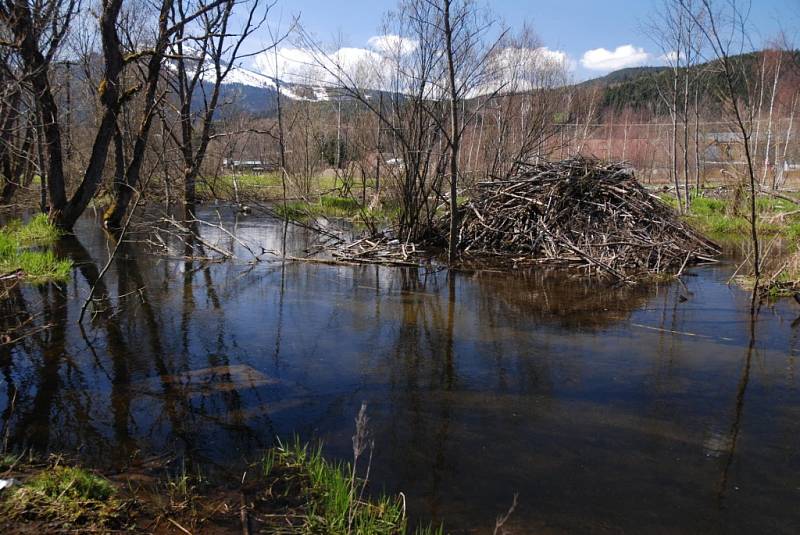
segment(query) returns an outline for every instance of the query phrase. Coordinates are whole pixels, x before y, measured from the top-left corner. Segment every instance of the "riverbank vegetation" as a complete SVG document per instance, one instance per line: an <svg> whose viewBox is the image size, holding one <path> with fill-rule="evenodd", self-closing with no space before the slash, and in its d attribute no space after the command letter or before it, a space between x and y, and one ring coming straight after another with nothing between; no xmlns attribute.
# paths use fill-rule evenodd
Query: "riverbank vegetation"
<svg viewBox="0 0 800 535"><path fill-rule="evenodd" d="M50 281L63 281L69 278L72 266L70 261L57 258L55 254L48 247L59 238L60 232L53 225L49 223L45 215L40 214L31 219L28 223L24 223L19 220L12 221L0 229L0 275L7 279L21 279L31 283L40 283Z"/></svg>
<svg viewBox="0 0 800 535"><path fill-rule="evenodd" d="M66 466L56 462L52 464L28 465L18 458L8 457L2 461L7 466L3 477L7 482L12 476L23 478L20 483L15 478L12 486L0 492L0 512L3 519L0 524L5 532L32 532L39 530L56 532L77 531L83 529L94 532L112 531L123 528L129 523L126 518L132 502L121 499L122 491L109 480L95 473L76 466Z"/></svg>
<svg viewBox="0 0 800 535"><path fill-rule="evenodd" d="M750 239L748 235L750 222L747 213L748 209L741 197L731 193L719 193L719 190L711 190L712 196L694 196L688 210L684 215L684 219L699 231L724 244L736 245ZM757 229L761 238L781 237L793 240L800 238L800 204L786 198L777 198L765 195L756 199L757 221ZM678 207L674 196L661 194L660 198L669 205Z"/></svg>
<svg viewBox="0 0 800 535"><path fill-rule="evenodd" d="M311 446L295 440L267 451L260 461L253 463L238 484L212 484L198 472L189 470L183 465L145 472L133 469L119 473L100 473L57 457L40 463L25 456L7 456L0 458L0 480L13 481L13 485L0 491L0 528L3 532L28 533L122 532L137 533L260 533L354 535L444 535L442 527L409 529L403 495L370 497L365 488L367 482L359 477L352 464L334 462L324 459L321 446Z"/></svg>
<svg viewBox="0 0 800 535"><path fill-rule="evenodd" d="M356 420L356 430L352 438L353 456L351 463L330 461L324 457L322 445L303 444L297 437L287 443L280 442L247 467L242 476L227 483L211 483L199 469L189 469L184 461L173 463L144 462L145 467L132 467L117 473L101 474L55 456L41 463L29 456L0 455L0 530L32 533L43 530L53 533L124 531L146 533L174 532L174 527L185 533L261 533L351 535L443 535L443 529L423 528L409 531L404 495L376 495L368 491L374 443L369 436L366 404L362 404Z"/></svg>
<svg viewBox="0 0 800 535"><path fill-rule="evenodd" d="M770 298L795 295L800 291L800 200L795 200L788 191L778 195L768 192L756 198L756 229L759 242L765 244L761 265L763 274L758 290L760 296ZM729 191L713 189L692 197L691 203L683 218L694 227L724 246L742 260L731 281L750 291L756 290L756 280L752 273L752 239L750 235L751 227L747 202L736 190ZM661 194L662 200L675 207L677 203L674 197Z"/></svg>

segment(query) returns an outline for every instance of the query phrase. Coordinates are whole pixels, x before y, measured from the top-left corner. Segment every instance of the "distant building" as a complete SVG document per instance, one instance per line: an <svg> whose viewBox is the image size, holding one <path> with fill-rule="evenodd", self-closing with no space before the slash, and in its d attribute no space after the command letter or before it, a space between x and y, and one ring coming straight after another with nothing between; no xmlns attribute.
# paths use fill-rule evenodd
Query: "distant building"
<svg viewBox="0 0 800 535"><path fill-rule="evenodd" d="M236 172L249 171L247 172L260 173L267 172L276 170L279 167L274 163L261 160L235 160L227 158L223 160L223 168Z"/></svg>
<svg viewBox="0 0 800 535"><path fill-rule="evenodd" d="M390 167L401 167L405 164L402 158L390 157L386 157L386 155L381 155L382 158L385 164Z"/></svg>

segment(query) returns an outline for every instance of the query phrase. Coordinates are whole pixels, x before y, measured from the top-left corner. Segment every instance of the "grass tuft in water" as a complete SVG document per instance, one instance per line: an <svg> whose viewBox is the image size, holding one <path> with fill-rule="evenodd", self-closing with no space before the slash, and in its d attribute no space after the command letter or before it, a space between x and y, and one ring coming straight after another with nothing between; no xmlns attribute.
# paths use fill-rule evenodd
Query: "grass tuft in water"
<svg viewBox="0 0 800 535"><path fill-rule="evenodd" d="M6 453L4 454L0 454L0 471L6 471L11 469L19 463L23 456L23 454L17 455Z"/></svg>
<svg viewBox="0 0 800 535"><path fill-rule="evenodd" d="M422 526L417 528L414 535L445 535L443 524L436 527L430 525L428 526Z"/></svg>
<svg viewBox="0 0 800 535"><path fill-rule="evenodd" d="M166 503L162 504L165 510L174 513L180 513L185 514L188 512L190 517L195 517L200 507L203 498L201 489L205 484L205 479L199 470L194 474L188 471L184 460L181 465L178 473L168 475L164 484L164 494L167 498Z"/></svg>
<svg viewBox="0 0 800 535"><path fill-rule="evenodd" d="M60 235L58 230L48 222L46 215L40 213L25 224L18 220L12 221L0 230L0 275L22 270L25 281L36 284L51 281L60 281L67 280L70 276L72 265L70 261L57 258L53 252L44 248L57 240Z"/></svg>
<svg viewBox="0 0 800 535"><path fill-rule="evenodd" d="M363 481L354 479L352 464L332 462L324 459L321 445L309 446L296 439L285 445L280 445L267 453L262 462L265 475L270 476L277 465L298 474L303 479L307 513L305 531L313 533L376 535L393 535L406 533L406 521L402 497L381 496L369 499L364 497L362 491ZM421 533L442 533L433 531L422 531Z"/></svg>
<svg viewBox="0 0 800 535"><path fill-rule="evenodd" d="M33 477L23 485L9 491L9 495L0 505L0 512L9 519L32 520L76 526L87 525L94 527L117 524L122 517L123 505L116 497L116 491L111 481L77 467L56 466Z"/></svg>
<svg viewBox="0 0 800 535"><path fill-rule="evenodd" d="M375 224L396 220L399 215L399 208L391 203L384 203L374 207L363 207L357 199L351 197L329 196L321 196L319 201L292 201L285 203L276 203L274 207L276 214L280 217L291 220L300 221L308 221L320 217L335 219L351 220L355 225L363 225L368 227Z"/></svg>
<svg viewBox="0 0 800 535"><path fill-rule="evenodd" d="M322 196L318 202L302 201L297 201L287 202L285 208L282 203L277 205L276 209L279 215L286 218L300 220L321 216L329 218L352 218L360 215L360 204L355 199L343 197L327 196Z"/></svg>
<svg viewBox="0 0 800 535"><path fill-rule="evenodd" d="M335 211L341 211L342 213L355 214L360 210L360 203L355 199L348 197L324 196L320 200L320 204L323 208Z"/></svg>
<svg viewBox="0 0 800 535"><path fill-rule="evenodd" d="M58 229L49 222L46 214L38 214L25 224L18 220L14 220L3 230L10 232L22 245L46 245L51 244L60 237L60 233Z"/></svg>

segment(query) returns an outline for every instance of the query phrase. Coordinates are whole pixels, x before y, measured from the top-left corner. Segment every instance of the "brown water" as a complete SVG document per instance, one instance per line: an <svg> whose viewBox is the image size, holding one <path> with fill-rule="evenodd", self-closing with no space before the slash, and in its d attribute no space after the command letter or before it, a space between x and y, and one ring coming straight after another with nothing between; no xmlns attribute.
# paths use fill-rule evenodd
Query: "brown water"
<svg viewBox="0 0 800 535"><path fill-rule="evenodd" d="M520 502L508 526L517 533L610 532L617 533L800 532L800 399L798 305L784 300L750 318L748 296L725 284L732 270L730 265L696 269L684 281L631 289L538 274L474 274L378 267L350 267L271 261L252 266L244 262L210 263L182 259L179 246L169 259L140 244L126 244L104 280L101 312L81 330L76 325L80 307L108 254L108 244L94 221L86 219L77 227L77 238L61 242L58 252L77 261L73 280L61 286L26 287L2 304L7 323L33 316L26 329L51 326L0 350L0 429L8 429L10 447L76 453L94 464L124 465L131 457L165 453L183 456L214 474L235 474L277 437L323 438L330 457L348 459L354 417L363 401L367 402L375 451L371 481L374 490L403 491L414 521L444 521L451 532L488 532L518 492ZM244 219L234 229L245 242L277 251L282 247L283 225L270 220ZM289 254L297 254L318 239L308 231L291 227L286 235ZM244 252L216 229L204 228L204 238Z"/></svg>

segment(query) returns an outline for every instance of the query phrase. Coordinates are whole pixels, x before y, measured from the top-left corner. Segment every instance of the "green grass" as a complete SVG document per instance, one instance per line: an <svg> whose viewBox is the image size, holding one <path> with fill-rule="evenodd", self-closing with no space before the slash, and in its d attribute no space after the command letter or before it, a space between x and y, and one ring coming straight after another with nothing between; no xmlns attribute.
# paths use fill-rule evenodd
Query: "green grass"
<svg viewBox="0 0 800 535"><path fill-rule="evenodd" d="M45 245L50 244L57 240L60 236L59 232L54 226L50 224L45 214L37 214L28 223L24 224L19 220L14 220L10 222L2 229L2 233L7 235L12 236L24 245Z"/></svg>
<svg viewBox="0 0 800 535"><path fill-rule="evenodd" d="M0 454L0 472L8 470L17 465L21 459L22 459L23 455L15 455L6 453L4 454Z"/></svg>
<svg viewBox="0 0 800 535"><path fill-rule="evenodd" d="M281 445L269 451L261 461L265 477L271 477L280 469L299 474L304 482L303 491L306 495L306 522L303 528L304 533L324 533L334 535L400 535L408 532L403 500L398 496L380 496L376 498L368 498L363 491L364 482L352 476L352 466L348 463L330 462L323 457L321 446L314 447L302 444L297 439L286 445ZM414 531L415 535L444 535L444 528L422 527Z"/></svg>
<svg viewBox="0 0 800 535"><path fill-rule="evenodd" d="M750 224L747 217L749 207L745 201L734 211L733 200L715 198L697 197L692 199L689 212L684 217L692 226L716 240L724 242L737 242L750 239ZM794 240L800 239L800 217L796 215L781 216L800 209L798 205L788 201L771 197L760 197L755 200L758 217L757 230L760 237L783 237ZM660 198L672 207L677 209L677 202L673 196L664 195Z"/></svg>
<svg viewBox="0 0 800 535"><path fill-rule="evenodd" d="M210 197L214 195L227 200L234 200L234 179L240 196L242 199L252 198L264 200L276 200L281 198L282 192L282 182L281 173L223 175L198 181L197 186L198 195L202 197ZM289 197L320 195L342 188L343 182L341 178L316 175L307 180L300 177L287 177L287 188ZM358 197L362 189L362 180L359 176L352 179L351 190ZM366 182L368 192L374 192L376 179L367 177Z"/></svg>
<svg viewBox="0 0 800 535"><path fill-rule="evenodd" d="M792 221L786 226L785 231L786 237L794 241L800 240L800 221Z"/></svg>
<svg viewBox="0 0 800 535"><path fill-rule="evenodd" d="M221 175L197 181L197 194L202 198L215 196L234 201L234 178L239 192L240 196L262 198L272 198L276 196L280 196L282 183L280 173L266 173L262 174Z"/></svg>
<svg viewBox="0 0 800 535"><path fill-rule="evenodd" d="M769 197L758 197L756 200L756 207L758 212L766 213L767 212L775 213L786 212L797 210L800 206L784 199Z"/></svg>
<svg viewBox="0 0 800 535"><path fill-rule="evenodd" d="M0 506L0 511L10 519L19 519L43 521L75 526L90 524L94 526L106 526L118 522L122 509L122 502L116 498L116 490L110 481L80 468L61 466L56 466L34 476L23 485L12 489Z"/></svg>
<svg viewBox="0 0 800 535"><path fill-rule="evenodd" d="M757 224L757 233L762 244L777 238L783 238L783 250L780 252L775 266L768 265L760 281L760 289L762 296L769 298L782 297L795 294L800 288L800 214L793 214L800 209L800 204L766 195L756 198ZM732 199L724 199L697 197L692 200L689 213L684 217L691 225L720 243L736 246L751 239L750 223L747 216L750 212L750 206L746 197L738 207L734 207ZM745 272L735 278L736 284L748 291L752 290L756 282L752 275ZM660 197L673 208L677 208L677 201L671 196Z"/></svg>
<svg viewBox="0 0 800 535"><path fill-rule="evenodd" d="M53 252L45 248L59 238L59 231L48 222L46 215L40 213L25 224L18 220L12 221L0 230L0 274L4 274L22 270L25 281L36 284L51 281L60 281L67 280L70 276L72 265L70 261L57 258Z"/></svg>
<svg viewBox="0 0 800 535"><path fill-rule="evenodd" d="M691 206L691 212L696 215L701 216L709 216L721 214L725 214L728 206L727 202L720 199L699 197L693 199Z"/></svg>
<svg viewBox="0 0 800 535"><path fill-rule="evenodd" d="M350 219L357 223L365 216L370 219L380 221L387 221L397 216L398 210L394 207L386 204L376 209L367 208L362 211L360 201L351 197L327 196L321 196L318 201L291 201L284 204L280 202L275 203L275 210L278 215L284 218L303 221L317 217L324 217L332 219Z"/></svg>
<svg viewBox="0 0 800 535"><path fill-rule="evenodd" d="M285 205L280 202L276 203L276 210L281 217L301 220L321 216L332 218L351 218L360 215L360 204L354 199L329 196L322 196L318 202L308 201L289 201Z"/></svg>
<svg viewBox="0 0 800 535"><path fill-rule="evenodd" d="M298 201L290 201L292 202L280 203L275 206L276 213L282 218L292 220L302 220L310 218L309 203Z"/></svg>
<svg viewBox="0 0 800 535"><path fill-rule="evenodd" d="M320 198L320 203L323 208L334 210L338 210L344 213L355 213L359 211L360 207L360 203L353 198L349 198L326 196Z"/></svg>

